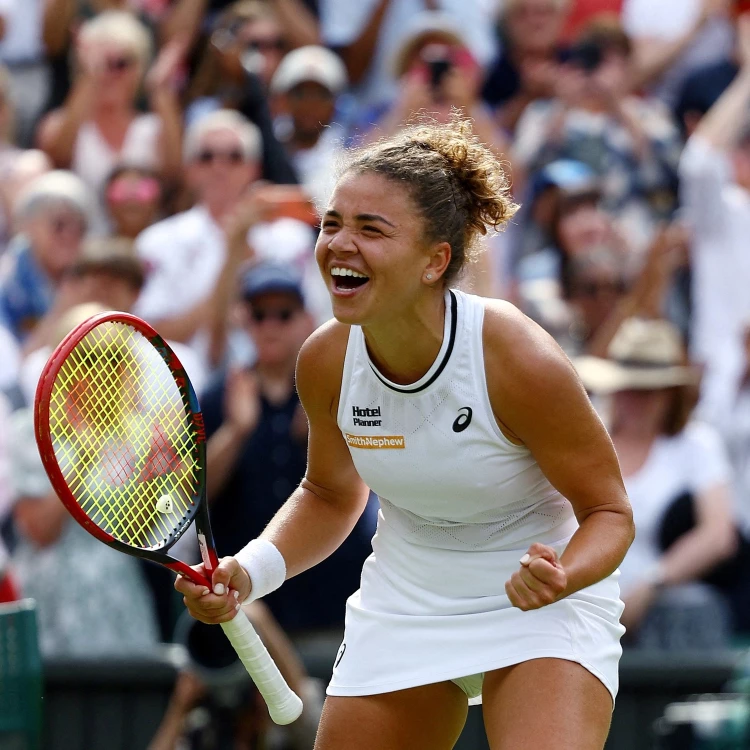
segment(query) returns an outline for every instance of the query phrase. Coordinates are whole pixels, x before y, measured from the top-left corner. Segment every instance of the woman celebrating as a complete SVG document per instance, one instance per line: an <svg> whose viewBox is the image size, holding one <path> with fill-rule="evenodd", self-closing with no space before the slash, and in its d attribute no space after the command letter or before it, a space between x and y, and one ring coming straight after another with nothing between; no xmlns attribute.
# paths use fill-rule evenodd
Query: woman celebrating
<svg viewBox="0 0 750 750"><path fill-rule="evenodd" d="M315 254L330 291L335 319L310 336L298 358L297 387L310 424L307 476L261 535L233 558L224 558L213 575L213 592L180 579L176 585L193 615L210 624L232 619L238 599L258 598L328 556L348 535L365 506L369 485L382 502L372 555L364 564L360 590L348 600L345 638L338 655L315 747L319 750L394 750L441 750L453 747L464 725L468 700L481 698L492 748L555 747L559 750L602 750L617 688L621 605L615 571L634 537L632 518L613 448L569 362L546 333L507 303L467 295L450 288L471 257L478 235L508 222L514 211L500 164L489 149L477 143L467 122L455 120L446 125L411 127L390 139L358 152L340 177L324 218Z"/></svg>

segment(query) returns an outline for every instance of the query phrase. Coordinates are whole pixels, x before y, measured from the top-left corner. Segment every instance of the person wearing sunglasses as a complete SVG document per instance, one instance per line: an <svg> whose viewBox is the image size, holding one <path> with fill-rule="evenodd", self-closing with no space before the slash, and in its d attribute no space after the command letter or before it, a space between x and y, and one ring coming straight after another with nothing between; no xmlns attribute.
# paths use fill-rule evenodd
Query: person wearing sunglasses
<svg viewBox="0 0 750 750"><path fill-rule="evenodd" d="M138 253L149 269L147 283L136 306L136 313L158 327L163 336L195 345L216 366L222 355L212 355L213 320L224 316L218 312L224 304L226 281L231 285L236 269L256 253L260 257L273 257L299 263L312 262L313 232L310 226L288 218L275 221L284 206L275 199L261 200L258 194L264 190L270 194L274 187L260 184L262 139L259 129L239 113L232 110L219 110L203 117L186 129L184 154L186 182L197 200L192 208L152 225L138 236L136 243ZM236 243L231 241L238 214L242 214Z"/></svg>
<svg viewBox="0 0 750 750"><path fill-rule="evenodd" d="M80 256L82 242L88 230L92 213L93 197L87 186L74 174L60 169L40 176L31 182L17 201L14 212L14 223L20 231L12 240L0 266L0 315L17 340L29 351L36 347L37 337L44 335L40 325L61 302L60 295L63 279Z"/></svg>
<svg viewBox="0 0 750 750"><path fill-rule="evenodd" d="M134 166L122 166L115 169L108 179L104 193L104 200L112 233L115 237L124 237L134 240L139 234L158 220L162 211L163 197L163 187L158 175L150 170Z"/></svg>
<svg viewBox="0 0 750 750"><path fill-rule="evenodd" d="M58 167L74 170L97 193L101 193L111 171L121 163L137 164L159 172L164 178L177 178L181 165L181 112L171 82L182 59L184 47L177 44L165 45L149 70L153 44L146 27L131 14L124 11L105 11L83 24L77 36L75 52L75 81L62 107L50 113L41 123L37 140ZM138 112L135 103L144 84L151 112ZM98 222L103 229L104 216L97 216Z"/></svg>

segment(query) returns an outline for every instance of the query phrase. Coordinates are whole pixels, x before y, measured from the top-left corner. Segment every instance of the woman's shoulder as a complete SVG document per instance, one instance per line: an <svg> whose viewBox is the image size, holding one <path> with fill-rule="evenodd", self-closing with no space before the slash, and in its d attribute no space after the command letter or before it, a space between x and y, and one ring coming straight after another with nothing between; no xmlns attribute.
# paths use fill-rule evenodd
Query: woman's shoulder
<svg viewBox="0 0 750 750"><path fill-rule="evenodd" d="M551 335L514 305L504 300L484 299L483 347L485 358L489 364L494 362L499 364L501 369L510 370L518 374L525 373L538 373L540 367L552 367L559 366L572 371L572 365L563 351Z"/></svg>
<svg viewBox="0 0 750 750"><path fill-rule="evenodd" d="M336 403L340 392L347 346L351 327L332 319L325 323L313 332L302 345L297 359L296 380L297 390L306 411L316 404L324 404L329 407Z"/></svg>

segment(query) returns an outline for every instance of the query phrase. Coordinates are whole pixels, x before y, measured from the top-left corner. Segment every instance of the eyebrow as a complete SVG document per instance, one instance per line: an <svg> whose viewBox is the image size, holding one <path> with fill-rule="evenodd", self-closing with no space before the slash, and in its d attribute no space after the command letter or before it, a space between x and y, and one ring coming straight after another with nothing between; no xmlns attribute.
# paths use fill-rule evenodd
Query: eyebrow
<svg viewBox="0 0 750 750"><path fill-rule="evenodd" d="M354 217L356 221L362 222L363 221L379 221L395 229L395 225L380 215L366 213L368 214L359 214ZM340 219L344 218L340 213L334 210L327 210L325 214Z"/></svg>

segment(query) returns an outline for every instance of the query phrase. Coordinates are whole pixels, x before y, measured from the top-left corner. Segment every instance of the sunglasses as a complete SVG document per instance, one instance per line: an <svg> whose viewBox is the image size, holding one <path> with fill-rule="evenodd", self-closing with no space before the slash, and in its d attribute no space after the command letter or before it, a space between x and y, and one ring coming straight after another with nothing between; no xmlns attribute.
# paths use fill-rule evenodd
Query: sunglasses
<svg viewBox="0 0 750 750"><path fill-rule="evenodd" d="M111 183L107 190L107 198L109 202L117 204L129 201L144 203L152 201L158 198L161 191L159 183L155 178L147 177L135 179L117 179Z"/></svg>
<svg viewBox="0 0 750 750"><path fill-rule="evenodd" d="M85 232L85 222L81 219L76 217L54 216L48 220L48 226L54 234L59 235L68 232L74 232L81 235Z"/></svg>
<svg viewBox="0 0 750 750"><path fill-rule="evenodd" d="M205 165L211 164L218 160L222 160L232 165L239 165L245 163L246 159L244 154L240 149L235 149L227 151L204 149L198 153L196 159L198 163Z"/></svg>
<svg viewBox="0 0 750 750"><path fill-rule="evenodd" d="M107 58L106 62L106 66L109 72L120 73L125 71L135 65L135 58L130 56L120 56L116 57Z"/></svg>
<svg viewBox="0 0 750 750"><path fill-rule="evenodd" d="M258 39L246 41L245 49L250 51L267 52L272 52L276 51L283 52L286 48L286 43L284 39L280 38L275 38L271 39Z"/></svg>
<svg viewBox="0 0 750 750"><path fill-rule="evenodd" d="M292 308L283 308L278 310L273 310L253 309L251 315L254 322L260 324L268 320L274 320L283 323L287 323L295 317L297 310Z"/></svg>

